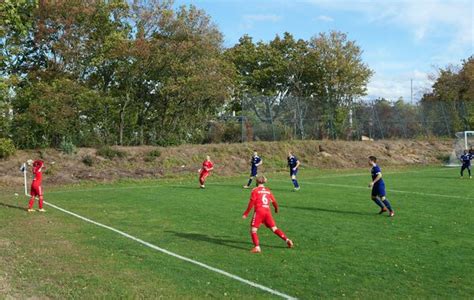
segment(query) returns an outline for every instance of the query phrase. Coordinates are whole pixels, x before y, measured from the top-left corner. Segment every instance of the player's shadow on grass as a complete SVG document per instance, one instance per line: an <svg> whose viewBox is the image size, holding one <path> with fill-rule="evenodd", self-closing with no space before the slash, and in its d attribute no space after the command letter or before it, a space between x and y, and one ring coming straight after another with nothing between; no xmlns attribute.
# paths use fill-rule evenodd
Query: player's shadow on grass
<svg viewBox="0 0 474 300"><path fill-rule="evenodd" d="M23 207L22 207L15 205L5 203L1 202L0 201L0 206L6 207L9 208L19 209L25 211L27 210Z"/></svg>
<svg viewBox="0 0 474 300"><path fill-rule="evenodd" d="M227 239L223 236L219 236L213 237L203 234L195 233L185 233L173 231L165 231L165 232L174 234L178 237L187 239L195 241L201 241L215 244L233 248L241 250L241 249L245 250L249 250L254 245L249 242L238 241ZM287 248L282 246L273 246L261 244L262 247L275 248ZM246 247L240 246L238 245L246 245Z"/></svg>
<svg viewBox="0 0 474 300"><path fill-rule="evenodd" d="M343 214L358 215L366 216L369 215L377 215L372 213L354 211L340 210L322 208L312 207L292 206L280 205L281 207L291 209L296 209L310 211L315 211L331 213Z"/></svg>

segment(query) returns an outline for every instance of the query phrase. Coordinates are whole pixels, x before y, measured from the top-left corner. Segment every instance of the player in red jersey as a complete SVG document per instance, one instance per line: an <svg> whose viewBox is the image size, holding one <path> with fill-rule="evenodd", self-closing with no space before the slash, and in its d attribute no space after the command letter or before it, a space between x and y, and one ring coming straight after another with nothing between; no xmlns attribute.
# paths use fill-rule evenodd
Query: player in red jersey
<svg viewBox="0 0 474 300"><path fill-rule="evenodd" d="M44 167L44 162L41 160L35 160L32 164L33 179L32 182L30 192L31 197L29 201L28 212L32 212L34 211L33 207L35 198L38 197L39 199L39 211L41 212L45 212L44 208L43 207L43 197L42 178L42 174Z"/></svg>
<svg viewBox="0 0 474 300"><path fill-rule="evenodd" d="M203 168L199 169L200 174L199 179L200 184L200 188L205 188L205 182L206 178L210 175L210 171L212 171L214 166L211 160L209 155L207 155L206 158L207 159L203 162L202 167Z"/></svg>
<svg viewBox="0 0 474 300"><path fill-rule="evenodd" d="M276 213L278 213L278 205L270 189L263 185L268 181L264 176L257 177L257 187L252 190L248 206L242 217L245 220L253 207L255 209L251 224L251 236L254 246L254 248L250 251L253 253L260 253L261 249L259 245L259 239L257 233L258 229L262 223L272 230L274 233L286 242L289 248L293 248L293 242L289 239L286 236L280 229L278 229L272 216L269 203L271 202Z"/></svg>

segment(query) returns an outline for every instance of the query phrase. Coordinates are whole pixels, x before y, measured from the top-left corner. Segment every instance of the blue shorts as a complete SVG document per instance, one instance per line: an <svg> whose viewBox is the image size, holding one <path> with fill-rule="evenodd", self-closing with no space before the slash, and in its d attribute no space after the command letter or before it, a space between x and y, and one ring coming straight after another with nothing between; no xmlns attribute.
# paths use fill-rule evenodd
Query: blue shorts
<svg viewBox="0 0 474 300"><path fill-rule="evenodd" d="M251 169L250 177L254 177L257 176L257 168L253 169Z"/></svg>
<svg viewBox="0 0 474 300"><path fill-rule="evenodd" d="M372 188L372 194L371 192L372 197L376 197L376 196L380 197L384 197L386 196L385 185L384 183L376 183Z"/></svg>
<svg viewBox="0 0 474 300"><path fill-rule="evenodd" d="M292 175L296 176L298 172L298 168L295 170L292 169L294 168L290 168L290 176L294 176Z"/></svg>

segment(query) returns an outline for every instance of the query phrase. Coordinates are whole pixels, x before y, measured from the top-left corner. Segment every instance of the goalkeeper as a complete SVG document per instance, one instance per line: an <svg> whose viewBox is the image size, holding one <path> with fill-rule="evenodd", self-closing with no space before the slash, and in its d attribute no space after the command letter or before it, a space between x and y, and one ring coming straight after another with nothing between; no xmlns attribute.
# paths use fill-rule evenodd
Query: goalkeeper
<svg viewBox="0 0 474 300"><path fill-rule="evenodd" d="M472 178L471 171L471 160L472 160L474 156L471 151L466 150L468 149L464 150L464 155L461 155L460 159L462 163L460 174L461 174L461 178L463 178L463 174L465 169L466 169L468 170L469 178L473 179Z"/></svg>

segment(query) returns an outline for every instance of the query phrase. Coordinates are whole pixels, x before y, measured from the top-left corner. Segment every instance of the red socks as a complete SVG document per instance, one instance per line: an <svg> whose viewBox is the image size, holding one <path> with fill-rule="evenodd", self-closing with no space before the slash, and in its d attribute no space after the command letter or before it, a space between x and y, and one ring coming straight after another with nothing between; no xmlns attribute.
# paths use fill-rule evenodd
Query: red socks
<svg viewBox="0 0 474 300"><path fill-rule="evenodd" d="M29 201L28 209L32 209L34 204L35 197L31 197ZM44 201L43 196L40 196L39 199L39 209L42 209L43 207L43 203Z"/></svg>
<svg viewBox="0 0 474 300"><path fill-rule="evenodd" d="M252 241L255 246L255 247L259 246L259 239L257 233L251 232L251 235ZM282 240L287 241L287 238L284 232L279 229L275 230L274 233L282 239Z"/></svg>
<svg viewBox="0 0 474 300"><path fill-rule="evenodd" d="M32 208L34 204L35 197L31 197L29 201L29 204L28 209L32 209Z"/></svg>
<svg viewBox="0 0 474 300"><path fill-rule="evenodd" d="M275 234L279 236L282 240L286 241L287 239L286 235L279 229L278 229L274 231Z"/></svg>
<svg viewBox="0 0 474 300"><path fill-rule="evenodd" d="M253 244L257 247L258 245L259 247L259 239L257 233L251 232L251 236Z"/></svg>

